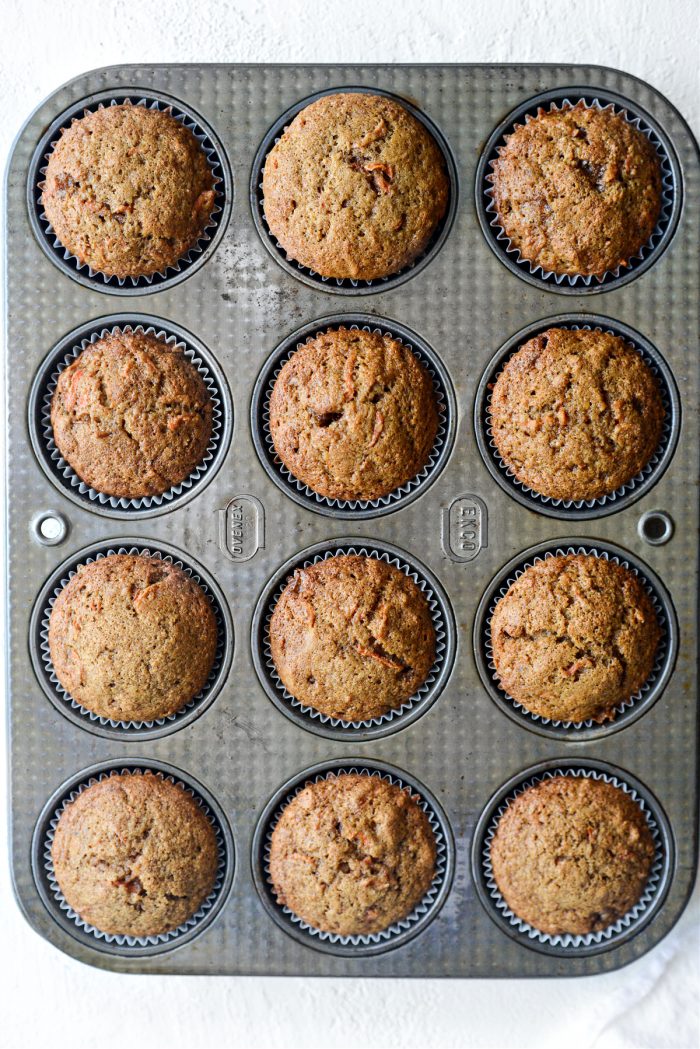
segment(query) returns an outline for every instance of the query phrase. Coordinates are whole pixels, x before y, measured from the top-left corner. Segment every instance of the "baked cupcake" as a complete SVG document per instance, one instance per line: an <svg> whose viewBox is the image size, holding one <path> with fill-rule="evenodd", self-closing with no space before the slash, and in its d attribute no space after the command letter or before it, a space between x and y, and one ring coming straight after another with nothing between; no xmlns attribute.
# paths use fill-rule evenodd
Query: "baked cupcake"
<svg viewBox="0 0 700 1049"><path fill-rule="evenodd" d="M267 156L263 174L264 213L268 227L289 257L324 277L371 280L389 276L407 267L425 251L445 213L449 196L449 183L442 152L425 127L401 105L385 97L358 93L329 94L310 104L298 114Z"/></svg>
<svg viewBox="0 0 700 1049"><path fill-rule="evenodd" d="M592 555L577 554L548 557L527 568L496 605L490 625L493 660L498 681L506 693L531 713L552 720L578 723L590 720L598 724L614 718L616 706L629 700L646 682L653 668L661 630L650 597L635 574L615 562Z"/></svg>
<svg viewBox="0 0 700 1049"><path fill-rule="evenodd" d="M63 130L49 157L40 199L45 213L60 243L81 263L109 277L134 278L160 273L175 265L198 241L207 225L215 205L214 179L205 154L195 135L168 112L127 103L91 111Z"/></svg>
<svg viewBox="0 0 700 1049"><path fill-rule="evenodd" d="M375 558L355 555L337 555L295 572L277 602L270 622L269 636L272 659L285 689L301 703L330 717L349 722L370 720L398 708L417 692L426 679L435 660L435 632L427 600L417 584L399 568Z"/></svg>
<svg viewBox="0 0 700 1049"><path fill-rule="evenodd" d="M141 774L113 774L85 788L65 807L58 821L51 850L55 878L67 903L84 922L107 934L139 937L156 936L178 928L196 913L214 887L219 862L215 831L199 804L182 787L148 772Z"/></svg>
<svg viewBox="0 0 700 1049"><path fill-rule="evenodd" d="M550 935L570 934L581 935L603 931L624 916L639 902L647 884L655 852L654 841L642 809L625 791L602 780L562 775L539 781L512 800L500 818L490 848L494 880L507 905L516 916L541 932Z"/></svg>
<svg viewBox="0 0 700 1049"><path fill-rule="evenodd" d="M270 877L277 901L315 929L343 936L378 933L406 917L422 899L430 887L436 871L436 841L427 815L407 792L378 777L356 774L341 774L307 785L284 809L271 837L269 865Z"/></svg>
<svg viewBox="0 0 700 1049"><path fill-rule="evenodd" d="M522 258L548 272L563 275L598 275L625 266L649 240L661 212L662 182L659 158L649 138L610 108L588 107L582 102L546 112L542 110L508 135L492 166L492 196L499 224Z"/></svg>
<svg viewBox="0 0 700 1049"><path fill-rule="evenodd" d="M620 337L598 330L573 330L552 328L530 339L510 358L493 387L489 410L492 435L498 454L520 483L542 495L559 500L592 500L611 494L641 472L659 447L665 415L659 385L643 358Z"/></svg>
<svg viewBox="0 0 700 1049"><path fill-rule="evenodd" d="M292 475L324 498L343 500L376 500L400 487L424 469L435 441L439 418L435 392L428 372L408 347L385 333L338 328L316 336L297 350L283 366L275 382L270 400L269 425L276 454Z"/></svg>
<svg viewBox="0 0 700 1049"><path fill-rule="evenodd" d="M134 499L161 494L184 481L203 460L212 434L212 401L201 375L180 349L144 331L114 331L88 346L59 376L51 403L51 421L55 444L63 458L82 481L100 493L121 498Z"/></svg>
<svg viewBox="0 0 700 1049"><path fill-rule="evenodd" d="M200 692L210 676L217 648L217 625L211 603L199 585L178 566L150 556L114 554L81 566L57 596L50 615L48 637L51 661L57 679L71 697L94 715L117 721L149 721L175 714Z"/></svg>

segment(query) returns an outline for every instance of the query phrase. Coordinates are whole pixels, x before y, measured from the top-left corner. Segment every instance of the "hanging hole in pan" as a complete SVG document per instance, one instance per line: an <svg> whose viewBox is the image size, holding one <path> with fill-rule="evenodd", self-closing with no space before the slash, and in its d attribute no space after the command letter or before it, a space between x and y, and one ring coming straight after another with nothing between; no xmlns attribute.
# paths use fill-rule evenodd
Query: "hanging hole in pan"
<svg viewBox="0 0 700 1049"><path fill-rule="evenodd" d="M36 541L45 546L53 546L58 545L64 541L68 534L69 527L66 519L59 512L47 511L38 515L33 519L31 527L33 535Z"/></svg>
<svg viewBox="0 0 700 1049"><path fill-rule="evenodd" d="M656 510L643 513L638 523L638 533L641 538L650 545L655 546L663 545L671 539L674 531L674 524L670 515L663 511Z"/></svg>

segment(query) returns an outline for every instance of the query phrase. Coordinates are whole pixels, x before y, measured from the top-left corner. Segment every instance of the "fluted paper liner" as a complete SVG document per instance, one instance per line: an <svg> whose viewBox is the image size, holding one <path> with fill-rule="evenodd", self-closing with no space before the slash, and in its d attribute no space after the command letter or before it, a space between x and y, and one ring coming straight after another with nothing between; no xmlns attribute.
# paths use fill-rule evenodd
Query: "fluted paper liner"
<svg viewBox="0 0 700 1049"><path fill-rule="evenodd" d="M428 603L435 632L435 659L426 679L414 695L410 697L399 707L368 720L358 721L347 721L332 717L304 704L289 693L280 679L272 656L269 635L270 622L278 601L293 575L293 570L277 588L269 602L264 621L264 634L263 651L264 665L269 678L280 695L288 704L306 716L332 728L369 729L395 721L422 703L430 702L445 662L448 625L441 602L417 568L380 548L369 545L358 547L351 546L319 553L297 566L302 569L337 556L356 555L375 558L396 567L416 583Z"/></svg>
<svg viewBox="0 0 700 1049"><path fill-rule="evenodd" d="M77 927L101 941L122 948L125 956L129 954L129 948L171 944L176 947L178 937L196 927L212 908L222 890L227 862L227 854L222 832L217 820L204 800L186 783L156 769L150 769L147 763L137 771L128 768L111 770L92 777L72 790L56 810L46 832L42 849L43 864L50 891L62 911ZM218 863L215 881L211 891L195 913L176 929L163 933L142 937L105 933L85 921L69 906L62 893L55 875L51 853L56 827L65 808L87 788L115 775L139 775L148 772L185 790L197 803L214 829L216 836Z"/></svg>
<svg viewBox="0 0 700 1049"><path fill-rule="evenodd" d="M485 835L482 853L483 869L489 894L501 917L525 936L540 943L568 949L573 955L578 948L608 943L613 947L616 938L641 919L654 898L660 886L664 864L664 851L660 829L649 806L633 788L617 777L591 769L564 767L545 772L529 779L516 787L502 802L490 823ZM605 782L625 791L639 806L644 815L655 845L655 853L644 892L637 903L623 916L604 930L583 934L547 934L538 930L514 914L500 893L493 874L490 853L491 846L499 821L512 801L530 787L544 780L557 778L561 776L585 777Z"/></svg>
<svg viewBox="0 0 700 1049"><path fill-rule="evenodd" d="M223 425L223 404L222 395L215 377L196 349L166 330L150 325L124 323L103 328L82 339L70 348L51 373L40 401L40 434L51 462L68 488L75 490L92 501L115 510L141 511L171 503L177 503L179 497L197 485L221 449ZM185 357L200 375L210 396L212 408L212 432L203 457L187 477L161 494L131 498L113 496L98 491L82 480L61 454L55 443L51 418L51 407L54 394L61 373L77 359L87 348L108 335L117 335L130 332L152 335L165 343L182 351Z"/></svg>
<svg viewBox="0 0 700 1049"><path fill-rule="evenodd" d="M368 934L341 935L320 930L304 921L285 905L277 904L281 911L303 932L324 942L343 946L364 947L388 942L414 927L428 915L435 902L446 876L447 868L447 844L441 821L432 807L412 785L387 772L351 764L346 768L339 768L320 773L313 778L302 783L288 796L275 812L268 826L263 845L263 865L265 878L274 899L275 893L270 874L269 861L272 835L286 806L308 785L348 774L356 774L382 779L408 794L420 807L427 816L435 838L436 852L436 868L432 883L424 897L411 912L398 922L379 932Z"/></svg>
<svg viewBox="0 0 700 1049"><path fill-rule="evenodd" d="M205 580L184 561L145 545L127 548L122 546L109 547L87 558L69 572L54 589L42 612L40 624L39 651L43 670L56 695L82 717L93 723L106 727L128 730L150 729L168 725L177 726L177 722L207 698L213 688L217 687L224 662L226 647L230 644L222 613ZM49 628L51 612L58 596L82 566L115 554L143 555L162 560L179 568L198 584L209 601L215 616L217 628L217 644L213 665L207 681L203 689L178 711L165 717L146 721L122 720L107 719L88 710L70 695L59 681L54 669L50 654L49 641Z"/></svg>
<svg viewBox="0 0 700 1049"><path fill-rule="evenodd" d="M497 603L524 572L538 562L553 557L579 554L590 555L614 562L629 571L638 578L651 600L661 631L653 667L649 676L642 687L612 709L615 716L643 701L661 675L668 656L669 637L667 616L661 597L636 565L614 554L592 546L558 547L522 564L495 592L489 606L485 627L485 638L486 662L494 683L500 694L525 718L546 726L577 730L595 728L605 729L607 722L599 723L591 719L580 722L564 721L543 717L530 711L506 692L500 684L493 656L491 633L491 622Z"/></svg>

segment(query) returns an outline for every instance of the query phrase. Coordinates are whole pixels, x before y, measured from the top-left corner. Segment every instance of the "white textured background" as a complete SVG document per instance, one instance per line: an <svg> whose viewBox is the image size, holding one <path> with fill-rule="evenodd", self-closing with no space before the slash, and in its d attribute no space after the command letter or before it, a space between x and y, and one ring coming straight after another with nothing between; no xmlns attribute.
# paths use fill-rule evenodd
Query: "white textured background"
<svg viewBox="0 0 700 1049"><path fill-rule="evenodd" d="M12 898L6 861L0 865L0 1046L4 1049L44 1047L53 1049L255 1047L343 1047L421 1049L432 1047L566 1047L694 1049L699 1044L700 896L698 892L675 930L652 953L618 973L569 981L430 981L296 980L117 976L87 968L58 953L26 927ZM567 61L615 66L649 80L679 108L700 138L700 6L697 0L502 0L274 0L111 0L6 0L0 9L0 157L30 110L62 82L90 68L122 62L353 61L448 62ZM0 841L4 842L5 803L0 807Z"/></svg>

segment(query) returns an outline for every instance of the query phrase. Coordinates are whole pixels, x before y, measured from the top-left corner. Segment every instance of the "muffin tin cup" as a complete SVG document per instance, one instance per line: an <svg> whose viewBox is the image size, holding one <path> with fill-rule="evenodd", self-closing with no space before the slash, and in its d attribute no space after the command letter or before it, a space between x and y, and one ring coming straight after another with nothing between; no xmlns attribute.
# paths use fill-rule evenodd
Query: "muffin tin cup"
<svg viewBox="0 0 700 1049"><path fill-rule="evenodd" d="M522 103L501 122L489 138L478 164L475 187L477 215L486 240L499 259L515 274L532 285L562 294L577 295L592 294L623 286L643 273L659 259L671 241L679 219L682 205L682 187L679 161L666 133L653 117L631 100L606 89L597 90L590 87L569 87L544 92ZM652 143L660 160L662 181L662 202L659 220L650 238L625 264L600 275L556 274L524 258L500 225L492 197L491 181L493 164L510 134L542 112L557 111L581 103L602 110L610 109L644 134Z"/></svg>
<svg viewBox="0 0 700 1049"><path fill-rule="evenodd" d="M504 933L525 946L543 953L569 958L594 955L612 950L630 939L643 929L659 910L669 889L675 862L675 850L669 822L658 801L644 785L628 773L604 762L584 759L570 761L561 759L544 762L514 776L492 796L482 813L475 830L472 847L472 873L479 897L488 914ZM515 915L501 894L494 878L490 856L491 844L499 822L510 802L527 789L539 782L561 776L585 777L605 782L625 791L639 806L643 813L655 844L655 854L645 889L639 901L620 919L603 930L586 934L549 934L541 932Z"/></svg>
<svg viewBox="0 0 700 1049"><path fill-rule="evenodd" d="M366 313L334 314L306 325L286 337L271 354L256 382L251 402L251 428L257 454L267 474L283 492L301 506L323 515L340 519L364 520L388 514L407 505L424 493L439 475L449 459L455 439L457 411L456 400L452 383L441 361L425 340L402 324ZM387 495L373 500L346 500L324 497L294 476L281 461L275 450L269 424L269 404L275 382L283 366L305 344L322 334L341 327L387 335L406 346L424 367L432 381L439 414L438 430L427 463L416 475Z"/></svg>
<svg viewBox="0 0 700 1049"><path fill-rule="evenodd" d="M233 626L228 606L221 589L205 569L191 558L180 553L177 549L159 541L152 544L137 538L126 538L116 542L99 542L77 552L61 564L46 582L36 601L31 615L29 641L31 658L36 676L43 690L55 708L75 724L97 735L121 741L153 739L168 735L192 723L213 703L225 683L232 662L234 642ZM208 680L203 689L177 712L166 717L145 721L107 719L88 710L70 695L59 682L51 660L48 637L50 617L56 598L81 567L112 554L143 554L175 564L199 585L209 599L216 618L218 638L214 661Z"/></svg>
<svg viewBox="0 0 700 1049"><path fill-rule="evenodd" d="M251 862L256 888L265 910L281 929L300 943L326 953L342 957L357 958L380 954L404 945L424 930L438 913L449 892L454 872L455 854L453 835L446 815L434 795L411 775L388 763L357 758L344 758L317 764L294 776L281 786L270 800L259 818L253 838ZM276 900L269 869L269 857L272 834L286 806L308 785L345 774L354 774L382 779L398 787L415 799L430 821L437 847L436 872L429 890L420 902L406 917L378 933L353 935L343 935L325 932L310 925Z"/></svg>
<svg viewBox="0 0 700 1049"><path fill-rule="evenodd" d="M544 515L566 520L590 520L610 515L630 506L648 492L663 476L674 454L680 430L681 414L679 393L671 371L656 347L637 331L619 321L595 314L569 313L537 321L520 330L503 345L489 363L481 378L474 404L474 428L480 453L491 475L504 491L521 504ZM620 337L635 350L649 367L657 382L665 412L665 419L659 444L653 456L640 472L613 492L594 499L584 500L557 499L541 494L517 479L513 471L500 457L492 434L490 410L492 388L507 364L527 341L553 327L571 330L586 330L601 331Z"/></svg>
<svg viewBox="0 0 700 1049"><path fill-rule="evenodd" d="M121 759L113 759L84 769L59 787L48 800L37 821L32 841L32 869L39 895L51 916L63 930L86 946L103 953L124 958L144 958L168 952L190 942L212 924L223 907L231 888L234 872L234 842L227 819L219 805L205 787L175 767L153 760L135 762ZM213 888L196 912L183 924L170 932L141 937L105 933L86 922L68 905L55 878L51 852L56 826L65 808L87 787L118 774L138 775L149 771L162 779L183 787L198 804L215 830L218 854L218 868Z"/></svg>
<svg viewBox="0 0 700 1049"><path fill-rule="evenodd" d="M250 185L250 202L253 220L263 244L274 259L287 272L306 285L333 294L348 296L368 295L398 287L425 269L442 248L449 235L457 211L458 191L457 165L447 140L435 123L408 99L377 87L339 86L312 93L286 110L270 128L260 144L253 163ZM268 227L264 212L262 178L267 156L282 136L288 126L300 111L321 98L339 93L358 93L385 97L399 104L424 126L442 152L450 188L447 208L428 245L414 261L397 272L386 277L370 280L324 277L293 259L278 242Z"/></svg>
<svg viewBox="0 0 700 1049"><path fill-rule="evenodd" d="M451 605L443 588L435 576L414 557L389 544L353 537L322 542L300 552L286 562L268 582L256 604L251 627L251 644L255 668L263 688L278 710L299 726L318 735L337 740L361 742L393 734L422 717L438 698L450 675L455 658L456 632ZM435 660L428 676L417 692L396 709L371 719L351 722L329 716L303 703L288 692L278 675L272 656L269 638L269 626L276 604L295 570L305 568L330 558L344 555L357 555L375 558L398 568L418 585L429 605L436 636Z"/></svg>
<svg viewBox="0 0 700 1049"><path fill-rule="evenodd" d="M613 734L640 718L656 701L662 693L672 673L678 649L678 625L670 596L658 577L644 563L613 544L581 538L558 541L551 540L523 552L506 565L492 581L480 601L475 618L473 642L477 668L486 691L504 713L519 724L543 736L573 742L596 739ZM492 654L490 624L497 603L515 581L529 568L548 557L584 553L612 561L631 571L640 580L651 600L662 631L652 671L641 689L614 708L615 719L598 724L591 719L581 722L570 722L546 718L530 712L500 686Z"/></svg>
<svg viewBox="0 0 700 1049"><path fill-rule="evenodd" d="M222 144L210 126L187 105L164 93L129 88L118 91L101 91L75 102L55 119L39 142L30 163L27 187L27 203L31 225L40 246L48 258L63 272L82 285L111 294L126 296L147 294L174 286L200 268L214 252L224 233L231 214L233 191L231 170ZM46 166L62 130L88 113L126 103L169 113L192 132L204 151L214 179L215 207L206 226L197 241L177 262L160 272L146 276L120 278L103 273L80 261L60 242L44 212L41 197Z"/></svg>
<svg viewBox="0 0 700 1049"><path fill-rule="evenodd" d="M30 436L35 454L45 474L58 490L78 505L104 516L121 519L139 519L155 516L184 503L199 493L213 478L223 462L230 443L233 423L231 395L223 372L200 341L180 326L161 319L140 314L114 314L83 325L64 336L50 353L37 374L30 393L28 419ZM203 459L185 479L162 494L135 498L111 496L96 490L83 481L63 458L55 443L51 421L51 402L61 372L78 358L82 352L102 337L124 331L134 331L153 335L180 349L202 378L211 398L212 408L212 433Z"/></svg>

